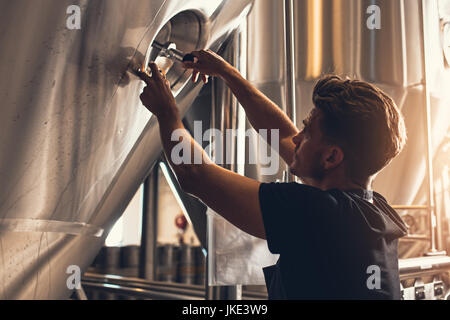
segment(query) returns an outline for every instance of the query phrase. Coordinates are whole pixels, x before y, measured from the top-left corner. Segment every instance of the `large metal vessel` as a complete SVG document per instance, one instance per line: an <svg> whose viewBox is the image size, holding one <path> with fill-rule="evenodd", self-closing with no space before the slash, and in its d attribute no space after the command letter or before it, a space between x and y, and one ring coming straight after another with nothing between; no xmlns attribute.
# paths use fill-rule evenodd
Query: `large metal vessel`
<svg viewBox="0 0 450 320"><path fill-rule="evenodd" d="M450 123L448 108L450 98L448 87L450 76L449 60L450 0L297 0L257 0L248 19L247 78L300 124L312 108L312 91L316 82L322 75L330 73L361 79L376 84L391 95L405 116L408 135L408 143L403 152L376 178L373 188L385 196L395 207L410 226L410 235L401 241L399 249L400 259L438 253L445 248L445 237L442 231L447 229L450 217L448 177L445 183L445 173L450 165L445 147L449 145ZM216 274L210 276L210 283L230 285L235 284L264 284L261 269L267 263L269 252L253 260L254 253L261 249L261 243L214 216L218 221L210 227L209 232L217 247L214 258ZM281 176L262 176L259 170L252 169L245 174L263 181L273 181ZM250 262L243 268L242 263L243 259ZM224 107L219 104L216 108L220 110Z"/></svg>
<svg viewBox="0 0 450 320"><path fill-rule="evenodd" d="M193 0L95 0L71 1L49 0L1 0L0 5L0 74L1 127L0 132L0 174L2 181L0 188L0 299L65 299L72 291L66 280L79 268L82 272L90 264L103 244L108 232L147 175L161 149L156 121L138 101L143 84L128 71L157 56L151 46L153 41L176 43L177 49L187 52L208 47L216 51L250 10L251 1L233 0L224 1L218 0L199 1ZM201 84L193 85L180 65L170 64L166 70L179 106L184 114L201 88Z"/></svg>
<svg viewBox="0 0 450 320"><path fill-rule="evenodd" d="M267 95L299 123L312 108L311 95L314 84L321 75L331 73L363 79L376 84L393 96L405 116L409 139L405 150L376 179L374 189L387 197L412 227L412 234L400 244L400 258L407 258L438 251L445 247L442 224L450 221L448 180L443 173L450 166L443 150L450 137L448 115L450 72L450 0L377 0L375 8L373 0L256 0L248 20L251 0L99 0L70 1L52 0L0 0L0 74L1 127L0 133L0 299L65 299L72 291L67 280L76 265L82 272L92 262L111 228L151 169L161 150L157 122L138 100L142 85L129 70L157 57L158 53L151 46L152 42L173 43L183 52L203 48L219 51L239 68L253 84ZM245 234L211 212L209 222L209 284L214 285L263 284L262 267L275 261L276 257L270 255L265 242ZM214 103L210 126L221 129L248 129L242 111L225 86L217 80L206 93ZM203 86L189 82L189 75L176 63L161 59L180 108L185 113ZM277 174L264 175L261 165L232 165L228 168L262 181L282 180L282 160ZM233 148L233 157L239 158L252 151L241 135ZM80 30L67 28L77 13L73 5L80 8ZM399 264L415 270L430 266L414 260ZM191 121L206 116L191 114ZM381 21L379 25L374 20L378 14Z"/></svg>

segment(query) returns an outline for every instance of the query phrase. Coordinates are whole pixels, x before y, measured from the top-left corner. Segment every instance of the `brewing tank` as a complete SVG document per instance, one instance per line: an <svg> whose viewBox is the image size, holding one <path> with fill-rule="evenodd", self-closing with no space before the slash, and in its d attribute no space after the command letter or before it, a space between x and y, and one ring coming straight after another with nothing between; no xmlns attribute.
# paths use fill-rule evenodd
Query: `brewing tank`
<svg viewBox="0 0 450 320"><path fill-rule="evenodd" d="M420 232L421 240L406 240L400 243L399 251L400 259L424 255L430 248L430 216L430 205L434 197L438 200L433 210L436 217L448 216L448 211L444 205L445 187L435 188L435 192L430 192L430 181L440 181L444 163L448 164L443 148L450 123L448 115L450 69L448 45L449 41L450 1L446 0L295 0L256 0L248 19L246 55L248 55L246 73L248 80L289 114L295 114L294 119L299 126L313 107L312 94L316 82L324 75L331 74L367 81L378 86L392 97L404 115L408 137L408 142L401 154L390 163L375 179L373 189L385 196L389 203L399 208L414 206L413 210L398 209L401 216L416 222L416 230ZM241 232L231 225L212 214L210 236L217 248L212 265L215 271L209 278L210 284L230 285L235 284L265 284L261 268L269 265L268 261L274 258L259 240ZM273 176L262 175L258 168L250 168L245 175L266 182L281 179L281 175ZM247 260L245 272L240 266L243 259ZM435 239L439 250L439 226ZM218 104L217 109L221 110L225 107ZM280 159L280 169L283 163Z"/></svg>
<svg viewBox="0 0 450 320"><path fill-rule="evenodd" d="M62 1L58 0L18 1L0 0L0 40L2 53L0 59L0 97L1 105L0 146L0 174L2 181L0 188L0 299L66 299L73 289L67 279L78 270L82 272L91 264L114 223L122 213L151 168L161 151L157 121L138 100L144 85L128 70L135 67L145 65L155 52L151 45L154 40L174 43L179 50L186 52L208 48L216 51L248 13L252 1L138 0L100 0ZM182 115L186 112L200 90L202 85L189 82L190 75L177 62L165 68Z"/></svg>

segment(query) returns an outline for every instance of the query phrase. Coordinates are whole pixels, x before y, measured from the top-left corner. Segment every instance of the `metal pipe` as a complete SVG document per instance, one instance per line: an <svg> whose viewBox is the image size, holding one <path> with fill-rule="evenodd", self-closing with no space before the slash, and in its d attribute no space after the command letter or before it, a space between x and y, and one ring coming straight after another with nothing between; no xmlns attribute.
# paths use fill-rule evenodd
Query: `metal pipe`
<svg viewBox="0 0 450 320"><path fill-rule="evenodd" d="M140 273L140 276L146 279L151 280L155 279L155 267L157 263L156 253L157 231L158 194L159 176L159 166L155 165L151 174L146 179L144 183L143 215L141 239Z"/></svg>
<svg viewBox="0 0 450 320"><path fill-rule="evenodd" d="M429 208L429 206L425 205L393 205L391 206L393 209L404 210L428 210Z"/></svg>
<svg viewBox="0 0 450 320"><path fill-rule="evenodd" d="M158 292L153 290L138 288L134 288L121 285L106 284L102 283L86 282L82 283L85 288L96 289L100 289L103 291L105 291L118 294L141 297L150 299L167 300L204 300L200 297L195 297L188 295L163 292Z"/></svg>
<svg viewBox="0 0 450 320"><path fill-rule="evenodd" d="M193 290L197 291L203 288L201 285L185 284L173 282L167 282L151 280L144 279L140 278L128 277L119 275L107 274L103 274L90 272L86 272L83 276L83 281L100 282L115 284L126 283L130 286L145 286L160 287L162 286L172 288L177 288Z"/></svg>
<svg viewBox="0 0 450 320"><path fill-rule="evenodd" d="M429 32L428 27L428 21L425 12L425 8L427 7L426 0L422 0L421 4L422 26L423 42L422 47L424 60L423 67L423 72L425 81L424 85L425 101L424 100L425 114L424 122L425 128L425 136L426 150L425 150L428 187L427 193L429 212L430 224L429 228L431 241L430 242L431 248L429 254L437 254L436 243L436 217L435 213L434 190L433 170L432 153L431 112L431 103L429 87L430 79L429 72L429 53L427 49L428 47L428 36Z"/></svg>
<svg viewBox="0 0 450 320"><path fill-rule="evenodd" d="M296 127L296 107L295 90L296 86L295 71L295 53L294 46L295 42L294 35L294 28L293 5L292 0L284 0L284 12L285 16L284 18L285 40L285 68L286 90L286 113ZM292 182L296 180L293 174L289 173L289 165L287 165L286 172L288 172L287 176L287 182Z"/></svg>
<svg viewBox="0 0 450 320"><path fill-rule="evenodd" d="M285 53L286 61L285 65L286 91L286 113L296 126L296 113L295 86L296 88L295 79L295 69L294 34L293 5L292 0L285 0L284 5L285 21L284 19L285 39Z"/></svg>

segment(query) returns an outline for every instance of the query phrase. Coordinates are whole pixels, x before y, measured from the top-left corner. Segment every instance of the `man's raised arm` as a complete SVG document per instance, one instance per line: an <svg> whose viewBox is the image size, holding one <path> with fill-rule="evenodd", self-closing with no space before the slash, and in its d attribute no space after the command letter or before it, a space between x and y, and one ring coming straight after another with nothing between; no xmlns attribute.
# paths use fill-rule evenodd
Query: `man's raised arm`
<svg viewBox="0 0 450 320"><path fill-rule="evenodd" d="M281 109L248 81L241 75L237 69L232 66L219 56L210 50L206 51L203 50L191 52L197 58L195 62L185 62L184 66L194 71L193 80L197 81L198 75L201 74L204 81L206 81L206 75L221 77L224 80L245 110L247 116L250 122L256 131L263 129L268 129L268 144L271 140L270 133L270 129L279 129L280 142L279 140L280 149L279 151L280 155L288 165L291 163L295 150L295 145L291 139L300 131L295 127L293 123Z"/></svg>
<svg viewBox="0 0 450 320"><path fill-rule="evenodd" d="M155 63L150 64L152 72L152 77L144 73L139 74L141 78L147 85L140 97L142 102L158 119L162 144L166 155L172 167L183 190L198 197L208 206L238 228L254 236L265 239L265 233L259 201L259 192L260 182L240 175L215 165L200 146L183 126L176 103L171 91L169 82L160 73ZM183 150L191 150L190 163L176 160L172 154L175 147L183 143ZM194 159L197 155L201 159ZM175 135L177 139L172 139Z"/></svg>

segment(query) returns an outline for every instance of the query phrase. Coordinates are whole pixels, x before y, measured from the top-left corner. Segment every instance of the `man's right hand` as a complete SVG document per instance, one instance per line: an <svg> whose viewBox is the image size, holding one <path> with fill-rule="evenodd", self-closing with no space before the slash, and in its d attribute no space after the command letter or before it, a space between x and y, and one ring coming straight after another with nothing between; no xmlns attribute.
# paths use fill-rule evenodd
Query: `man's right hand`
<svg viewBox="0 0 450 320"><path fill-rule="evenodd" d="M208 76L216 76L221 77L229 69L233 68L229 63L225 61L222 57L210 50L202 50L200 51L195 51L191 53L195 58L194 62L187 61L182 63L186 69L193 69L193 74L192 78L193 82L197 82L200 74L203 81L207 83Z"/></svg>
<svg viewBox="0 0 450 320"><path fill-rule="evenodd" d="M200 74L204 82L207 83L207 76L217 76L223 79L244 109L251 124L256 131L263 129L269 132L273 129L279 130L279 148L278 152L288 165L292 162L296 146L292 139L300 132L293 123L280 108L240 74L239 70L232 66L221 57L215 53L209 50L193 51L192 54L195 57L194 62L184 62L184 67L188 69L193 69L193 81L196 82ZM269 143L273 142L270 133L266 138Z"/></svg>

